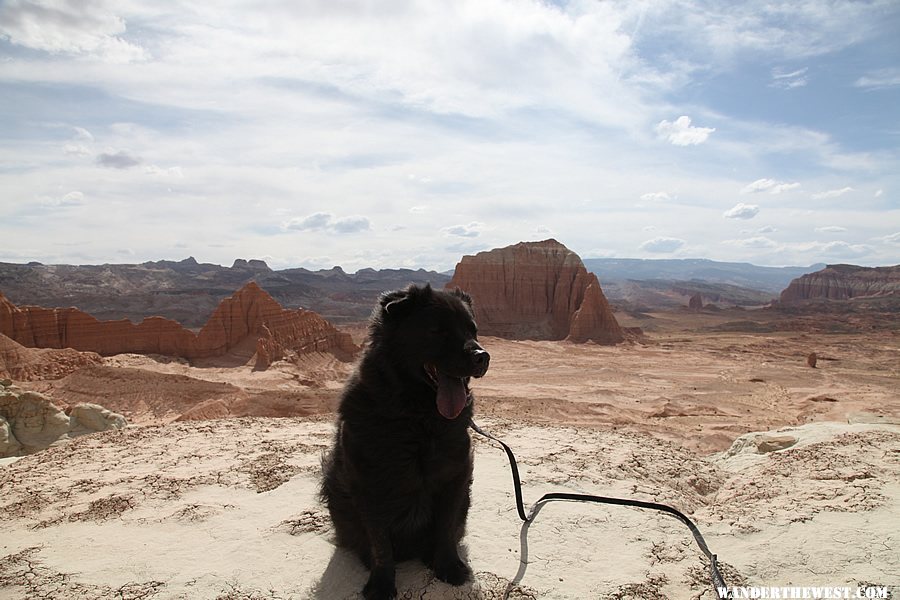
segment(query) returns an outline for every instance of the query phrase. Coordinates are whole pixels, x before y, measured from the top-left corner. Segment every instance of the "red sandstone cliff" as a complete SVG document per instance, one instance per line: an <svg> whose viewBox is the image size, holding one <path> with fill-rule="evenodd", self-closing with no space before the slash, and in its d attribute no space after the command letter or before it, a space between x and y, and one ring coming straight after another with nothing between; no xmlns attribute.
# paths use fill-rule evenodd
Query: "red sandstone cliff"
<svg viewBox="0 0 900 600"><path fill-rule="evenodd" d="M874 268L842 264L828 265L825 269L794 279L780 295L780 304L793 304L809 300L847 300L857 298L868 298L893 296L900 297L900 265Z"/></svg>
<svg viewBox="0 0 900 600"><path fill-rule="evenodd" d="M174 321L158 317L148 317L137 325L126 319L115 321L101 321L75 308L16 307L0 293L0 332L24 346L47 348L72 348L107 355L125 353L158 354L194 359L221 356L250 339L254 339L258 351L257 366L264 368L288 351L300 353L318 351L331 353L342 360L350 360L358 350L348 334L340 332L316 313L302 309L286 310L255 283L251 282L220 303L204 327L196 334Z"/></svg>
<svg viewBox="0 0 900 600"><path fill-rule="evenodd" d="M577 342L592 341L603 344L613 344L623 341L624 336L601 289L596 276L588 272L578 255L553 239L540 242L526 242L469 256L464 256L456 268L453 279L447 284L448 288L460 287L473 297L476 319L483 334L515 339L559 340L566 339Z"/></svg>

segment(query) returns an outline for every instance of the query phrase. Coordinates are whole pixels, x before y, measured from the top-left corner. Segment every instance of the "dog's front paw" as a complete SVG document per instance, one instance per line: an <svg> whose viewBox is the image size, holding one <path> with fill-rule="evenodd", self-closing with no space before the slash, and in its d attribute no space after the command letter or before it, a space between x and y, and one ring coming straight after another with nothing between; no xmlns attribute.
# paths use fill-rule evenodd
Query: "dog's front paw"
<svg viewBox="0 0 900 600"><path fill-rule="evenodd" d="M451 585L456 586L461 585L469 580L472 574L470 569L459 557L454 558L436 563L434 567L435 576L439 579Z"/></svg>
<svg viewBox="0 0 900 600"><path fill-rule="evenodd" d="M396 598L397 593L395 585L395 578L394 573L377 569L372 571L369 579L363 589L363 596L365 600L391 600Z"/></svg>

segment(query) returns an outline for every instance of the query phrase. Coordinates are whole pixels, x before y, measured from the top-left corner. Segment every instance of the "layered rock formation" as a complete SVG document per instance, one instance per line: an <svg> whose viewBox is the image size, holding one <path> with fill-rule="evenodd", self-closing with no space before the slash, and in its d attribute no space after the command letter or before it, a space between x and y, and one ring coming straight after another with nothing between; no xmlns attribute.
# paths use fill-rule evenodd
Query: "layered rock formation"
<svg viewBox="0 0 900 600"><path fill-rule="evenodd" d="M556 240L552 239L540 242L526 242L469 256L464 256L456 268L453 279L447 284L448 288L460 287L473 297L476 319L483 334L515 339L558 340L565 339L575 342L591 341L602 344L614 344L624 340L624 336L603 293L596 275L588 272L578 256Z"/></svg>
<svg viewBox="0 0 900 600"><path fill-rule="evenodd" d="M17 307L0 294L0 333L25 346L44 348L70 348L107 355L126 353L159 354L194 359L221 356L240 346L249 344L266 350L264 358L257 357L257 366L263 368L286 353L328 352L343 360L351 360L358 349L348 334L339 331L316 313L302 309L286 310L255 283L251 282L220 304L204 327L196 334L173 320L150 316L137 325L126 319L115 321L101 321L75 308Z"/></svg>
<svg viewBox="0 0 900 600"><path fill-rule="evenodd" d="M698 312L702 310L704 306L703 301L702 294L698 292L690 297L688 307L690 310Z"/></svg>
<svg viewBox="0 0 900 600"><path fill-rule="evenodd" d="M47 349L27 348L6 336L0 333L0 377L7 377L19 381L30 381L62 378L78 369L88 366L102 364L102 358L94 352L80 352L69 348L63 349Z"/></svg>
<svg viewBox="0 0 900 600"><path fill-rule="evenodd" d="M0 289L13 304L43 306L75 306L101 320L129 319L136 323L149 314L174 320L193 330L202 328L220 302L247 283L253 280L285 308L307 308L336 324L366 320L381 291L405 287L411 283L443 286L451 277L432 271L401 269L361 269L355 274L347 274L339 267L316 271L299 268L272 270L264 261L256 259L236 259L231 267L199 262L192 257L179 261L162 260L137 264L71 265L16 264L0 262Z"/></svg>
<svg viewBox="0 0 900 600"><path fill-rule="evenodd" d="M72 408L70 416L52 403L48 397L36 392L23 390L13 385L7 380L1 380L0 385L0 458L33 453L60 441L81 435L112 429L120 429L126 426L126 421L122 416L111 412L96 404L81 404Z"/></svg>
<svg viewBox="0 0 900 600"><path fill-rule="evenodd" d="M780 295L780 304L794 304L812 300L848 300L862 298L900 297L900 265L874 268L842 264L828 265L825 269L794 279Z"/></svg>

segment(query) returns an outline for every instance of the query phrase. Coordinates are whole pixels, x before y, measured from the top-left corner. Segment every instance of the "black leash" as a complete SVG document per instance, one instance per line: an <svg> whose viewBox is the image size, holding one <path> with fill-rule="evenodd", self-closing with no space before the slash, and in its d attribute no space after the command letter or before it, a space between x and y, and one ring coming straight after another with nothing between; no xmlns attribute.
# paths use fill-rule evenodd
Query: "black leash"
<svg viewBox="0 0 900 600"><path fill-rule="evenodd" d="M530 518L525 512L522 495L520 477L515 457L509 446L499 439L481 429L475 423L470 421L470 426L475 432L500 444L506 452L512 472L517 511L522 522L530 523L535 515L535 509L544 501L563 500L593 502L658 510L674 516L688 527L701 550L710 561L710 575L717 598L723 598L719 593L719 588L727 588L725 582L718 568L717 556L711 552L698 528L691 519L676 509L659 503L600 496L559 492L553 492L545 494L535 502Z"/></svg>

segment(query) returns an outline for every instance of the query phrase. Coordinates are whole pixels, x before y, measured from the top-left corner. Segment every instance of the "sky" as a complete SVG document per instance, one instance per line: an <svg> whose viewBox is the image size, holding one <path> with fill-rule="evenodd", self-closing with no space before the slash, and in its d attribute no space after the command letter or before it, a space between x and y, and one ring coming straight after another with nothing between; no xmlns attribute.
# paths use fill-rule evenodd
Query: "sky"
<svg viewBox="0 0 900 600"><path fill-rule="evenodd" d="M555 238L584 257L703 258L774 266L848 263L872 266L900 263L900 2L893 0L827 1L580 0L378 0L114 1L94 0L0 0L0 261L87 264L184 259L228 265L236 258L266 260L271 268L453 268L462 255L524 241Z"/></svg>

